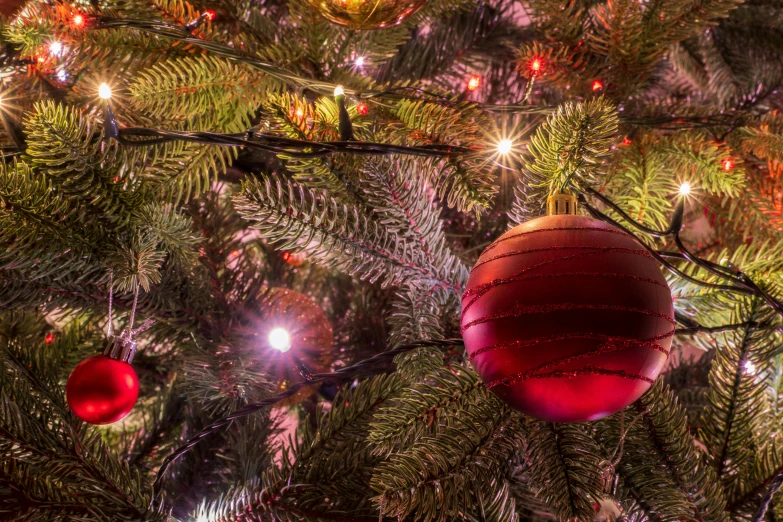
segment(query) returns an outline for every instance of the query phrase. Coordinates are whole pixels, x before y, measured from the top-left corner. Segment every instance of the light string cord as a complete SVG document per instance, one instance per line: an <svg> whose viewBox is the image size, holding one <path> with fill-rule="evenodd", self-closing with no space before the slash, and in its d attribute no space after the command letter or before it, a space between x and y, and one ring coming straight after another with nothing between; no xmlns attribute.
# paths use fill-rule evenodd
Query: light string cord
<svg viewBox="0 0 783 522"><path fill-rule="evenodd" d="M751 522L762 522L771 503L774 496L780 489L783 484L783 471L774 476L767 491L762 499L761 503L757 511L753 517Z"/></svg>
<svg viewBox="0 0 783 522"><path fill-rule="evenodd" d="M340 153L345 153L357 155L375 156L397 154L454 159L478 153L477 151L463 146L440 144L431 144L416 146L409 146L359 141L342 141L320 142L294 139L282 136L255 132L253 128L245 132L228 134L199 131L174 131L135 127L119 128L117 139L123 146L140 147L175 142L188 142L201 144L262 150L276 154L283 154L296 158L312 158L325 157Z"/></svg>
<svg viewBox="0 0 783 522"><path fill-rule="evenodd" d="M660 238L669 236L673 238L680 252L660 252L640 241L645 249L668 270L678 276L697 285L714 289L733 292L761 297L779 316L783 317L783 303L775 298L739 269L725 267L711 261L701 258L694 254L685 246L680 237L680 232L683 220L685 199L681 199L676 208L670 225L665 231L659 231L652 229L633 219L611 200L605 196L590 188L584 188L580 194L579 200L593 217L616 226L638 240L637 236L621 223L589 204L585 194L595 197L620 215L620 217L645 234ZM727 284L704 281L685 273L668 260L672 258L686 261L728 283Z"/></svg>
<svg viewBox="0 0 783 522"><path fill-rule="evenodd" d="M224 430L235 420L245 417L274 405L297 393L304 387L323 382L330 382L339 383L380 373L385 373L388 369L378 366L393 360L396 356L418 348L443 348L462 345L464 340L460 339L430 340L419 341L397 347L375 355L355 364L330 373L316 373L311 375L312 379L294 384L282 392L261 401L245 405L234 412L219 419L196 434L166 457L157 472L153 487L153 492L149 508L154 510L159 507L160 497L162 486L166 471L171 464L194 447L200 442L217 432Z"/></svg>

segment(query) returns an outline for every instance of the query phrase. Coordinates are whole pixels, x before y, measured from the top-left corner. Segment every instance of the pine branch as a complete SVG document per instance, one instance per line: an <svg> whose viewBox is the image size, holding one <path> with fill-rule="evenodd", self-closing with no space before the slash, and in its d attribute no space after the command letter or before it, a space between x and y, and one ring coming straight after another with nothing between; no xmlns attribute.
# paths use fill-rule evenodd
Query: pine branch
<svg viewBox="0 0 783 522"><path fill-rule="evenodd" d="M389 233L384 227L329 197L270 176L262 183L256 180L244 182L242 191L234 197L235 205L242 216L254 222L264 236L277 243L279 248L305 252L316 258L324 265L342 269L372 282L380 280L385 284L397 284L409 278L450 288L452 283L440 279L431 267L418 265L412 248L405 242Z"/></svg>
<svg viewBox="0 0 783 522"><path fill-rule="evenodd" d="M529 423L527 439L527 454L531 465L530 470L531 486L536 495L544 501L548 507L553 509L561 520L591 520L595 513L592 503L602 498L603 490L601 479L601 449L581 425L575 424L555 424L538 421Z"/></svg>

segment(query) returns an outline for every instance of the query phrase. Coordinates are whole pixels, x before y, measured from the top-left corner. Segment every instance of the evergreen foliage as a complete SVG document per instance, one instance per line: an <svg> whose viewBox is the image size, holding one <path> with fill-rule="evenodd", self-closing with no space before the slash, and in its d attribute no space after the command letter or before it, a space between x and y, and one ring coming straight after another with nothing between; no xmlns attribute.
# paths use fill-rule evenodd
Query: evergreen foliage
<svg viewBox="0 0 783 522"><path fill-rule="evenodd" d="M76 0L30 1L12 17L0 21L0 519L20 521L234 521L243 520L392 522L595 520L597 505L617 497L627 521L776 521L783 515L783 494L773 494L770 510L760 513L762 499L783 475L781 314L747 284L752 279L769 299L783 295L783 128L781 6L776 0L518 1L432 0L402 24L374 31L355 31L330 23L307 0ZM666 260L678 327L666 372L641 399L623 411L590 424L552 424L517 414L486 388L458 343L438 342L459 337L459 300L478 255L505 229L540 215L548 194L566 189L629 229L668 229L684 182L690 185L680 238L704 263L690 264L671 237L639 236ZM302 291L324 310L336 339L310 371L321 374L359 363L359 376L309 386L279 406L242 417L243 410L290 388L273 369L291 362L257 333L268 323L270 288ZM136 336L141 399L125 421L106 427L87 426L70 411L64 394L68 373L79 361L103 351L108 326L116 333L129 326L133 309L135 327L150 318L154 325ZM286 140L286 152L196 139L196 130L214 138ZM340 142L348 113L354 142L399 147L392 153L356 153ZM184 133L188 141L127 133L133 127ZM198 442L167 468L153 486L167 456L196 435ZM360 363L382 351L413 348L369 369ZM120 140L109 137L107 102L124 134ZM113 87L109 103L95 95L102 81ZM345 112L331 94L338 84L345 87ZM209 428L226 415L239 416L222 430ZM601 204L590 191L612 200L624 214ZM340 152L324 155L314 144L327 144ZM497 146L506 137L514 142L506 155ZM472 75L481 78L477 90L466 90Z"/></svg>

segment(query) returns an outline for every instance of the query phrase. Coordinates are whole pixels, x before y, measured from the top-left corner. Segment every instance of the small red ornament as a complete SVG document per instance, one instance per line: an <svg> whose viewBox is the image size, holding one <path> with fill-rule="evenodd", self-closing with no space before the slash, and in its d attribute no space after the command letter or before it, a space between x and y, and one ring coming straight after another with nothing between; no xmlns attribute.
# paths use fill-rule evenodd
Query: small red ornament
<svg viewBox="0 0 783 522"><path fill-rule="evenodd" d="M123 418L131 411L137 401L139 390L138 379L133 367L129 364L136 344L115 336L104 354L93 356L79 363L69 376L66 386L66 396L69 407L81 420L94 425L110 424Z"/></svg>
<svg viewBox="0 0 783 522"><path fill-rule="evenodd" d="M488 387L515 409L543 420L555 422L581 422L599 419L621 410L636 400L651 386L665 364L674 332L673 306L670 290L655 260L635 238L602 221L575 215L549 215L524 223L505 233L484 251L472 271L462 301L461 328L469 358ZM552 198L568 198L569 212L573 212L577 199L558 194Z"/></svg>
<svg viewBox="0 0 783 522"><path fill-rule="evenodd" d="M362 115L366 115L369 113L369 109L367 105L363 103L360 103L356 106L358 114Z"/></svg>
<svg viewBox="0 0 783 522"><path fill-rule="evenodd" d="M45 344L51 344L54 340L54 334L50 332L46 335L44 340Z"/></svg>
<svg viewBox="0 0 783 522"><path fill-rule="evenodd" d="M205 11L204 14L209 21L213 21L216 15L215 11L210 9L209 9Z"/></svg>
<svg viewBox="0 0 783 522"><path fill-rule="evenodd" d="M628 146L632 144L632 140L626 136L623 138L622 145L624 146Z"/></svg>
<svg viewBox="0 0 783 522"><path fill-rule="evenodd" d="M597 92L603 90L604 86L602 81L598 80L594 80L591 85L592 91Z"/></svg>
<svg viewBox="0 0 783 522"><path fill-rule="evenodd" d="M467 90L471 92L472 92L478 89L480 85L481 81L481 80L480 76L474 75L470 77L470 78L467 85Z"/></svg>
<svg viewBox="0 0 783 522"><path fill-rule="evenodd" d="M731 158L727 158L723 160L723 168L725 172L731 171L734 167L734 162Z"/></svg>

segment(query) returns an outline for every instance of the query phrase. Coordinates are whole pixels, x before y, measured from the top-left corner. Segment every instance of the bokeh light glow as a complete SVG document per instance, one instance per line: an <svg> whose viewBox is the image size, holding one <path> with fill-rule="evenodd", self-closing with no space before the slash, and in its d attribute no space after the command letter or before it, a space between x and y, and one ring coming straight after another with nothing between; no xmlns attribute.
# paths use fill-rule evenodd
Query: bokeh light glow
<svg viewBox="0 0 783 522"><path fill-rule="evenodd" d="M288 351L291 347L291 338L289 332L283 328L279 327L275 327L269 332L268 339L270 345L275 349L283 353Z"/></svg>

